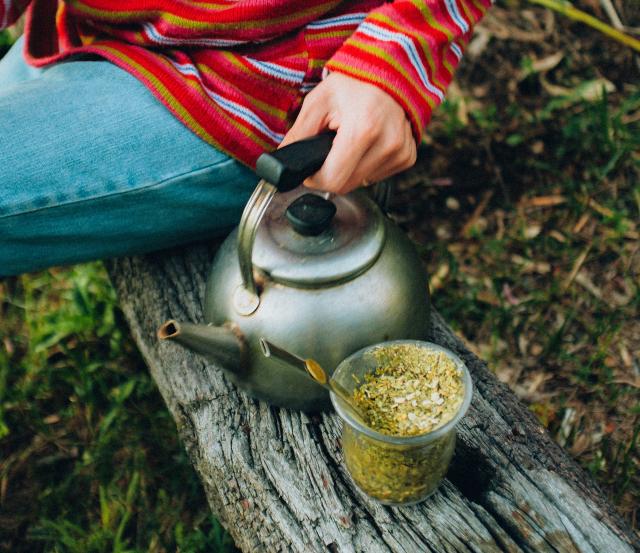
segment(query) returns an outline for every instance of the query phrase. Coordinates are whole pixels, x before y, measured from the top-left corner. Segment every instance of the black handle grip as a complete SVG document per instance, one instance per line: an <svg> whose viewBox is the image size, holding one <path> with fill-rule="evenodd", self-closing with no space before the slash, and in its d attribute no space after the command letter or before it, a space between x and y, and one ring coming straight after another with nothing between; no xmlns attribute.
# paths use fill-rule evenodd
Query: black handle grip
<svg viewBox="0 0 640 553"><path fill-rule="evenodd" d="M336 134L333 130L315 136L292 143L282 148L269 153L264 153L257 159L256 172L259 176L275 186L281 192L287 192L299 186L304 180L319 170L329 153Z"/></svg>

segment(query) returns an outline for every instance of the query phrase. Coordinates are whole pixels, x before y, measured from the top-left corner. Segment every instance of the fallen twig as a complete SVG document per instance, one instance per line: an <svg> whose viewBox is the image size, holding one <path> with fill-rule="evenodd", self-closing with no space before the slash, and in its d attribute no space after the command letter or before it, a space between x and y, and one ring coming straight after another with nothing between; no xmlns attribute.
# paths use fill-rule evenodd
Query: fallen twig
<svg viewBox="0 0 640 553"><path fill-rule="evenodd" d="M614 28L620 31L624 31L625 27L620 18L611 0L600 0L600 3L610 20Z"/></svg>
<svg viewBox="0 0 640 553"><path fill-rule="evenodd" d="M561 289L562 293L566 292L571 285L583 264L592 246L592 243L589 243L586 247L576 259L573 265L571 272L562 284Z"/></svg>
<svg viewBox="0 0 640 553"><path fill-rule="evenodd" d="M523 203L524 207L551 207L559 205L565 203L567 200L565 196L559 195L548 195L546 196L539 196L526 199Z"/></svg>
<svg viewBox="0 0 640 553"><path fill-rule="evenodd" d="M460 231L460 236L464 237L468 237L469 232L481 215L485 209L493 195L494 191L492 190L488 190L484 192L484 193L479 203L476 207L468 221L464 225Z"/></svg>
<svg viewBox="0 0 640 553"><path fill-rule="evenodd" d="M564 15L576 21L582 22L591 27L637 51L640 52L640 41L617 29L605 23L583 11L576 8L566 1L560 0L529 0L530 3L541 5Z"/></svg>

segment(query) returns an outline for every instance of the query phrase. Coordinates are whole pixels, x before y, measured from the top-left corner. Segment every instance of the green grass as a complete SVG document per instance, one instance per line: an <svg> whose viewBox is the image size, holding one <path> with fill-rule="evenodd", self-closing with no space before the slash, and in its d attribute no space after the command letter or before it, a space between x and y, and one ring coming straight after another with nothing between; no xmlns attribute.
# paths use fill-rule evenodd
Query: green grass
<svg viewBox="0 0 640 553"><path fill-rule="evenodd" d="M14 40L8 31L4 30L5 31L0 31L0 57L5 54L10 47Z"/></svg>
<svg viewBox="0 0 640 553"><path fill-rule="evenodd" d="M0 358L0 549L13 552L62 551L85 553L93 552L174 551L190 552L233 551L232 541L210 514L199 483L177 438L175 426L132 342L116 304L115 294L100 263L95 263L8 280L0 285L2 316Z"/></svg>

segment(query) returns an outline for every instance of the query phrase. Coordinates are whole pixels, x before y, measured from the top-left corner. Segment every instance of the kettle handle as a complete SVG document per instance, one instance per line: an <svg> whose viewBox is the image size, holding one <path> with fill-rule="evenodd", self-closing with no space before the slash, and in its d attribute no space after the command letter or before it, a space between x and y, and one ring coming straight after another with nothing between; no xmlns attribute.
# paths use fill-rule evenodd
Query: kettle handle
<svg viewBox="0 0 640 553"><path fill-rule="evenodd" d="M260 302L258 290L253 273L252 252L259 224L262 219L267 208L277 191L275 187L263 179L259 182L244 209L238 229L237 248L242 284L236 289L233 301L235 309L239 314L247 316L252 314L257 308Z"/></svg>
<svg viewBox="0 0 640 553"><path fill-rule="evenodd" d="M336 131L327 131L317 135L297 141L269 153L264 153L256 160L256 174L274 186L281 192L285 192L295 189L308 177L314 174L321 168L329 153L336 135Z"/></svg>
<svg viewBox="0 0 640 553"><path fill-rule="evenodd" d="M256 171L262 179L258 184L243 211L238 230L238 255L242 284L235 292L234 305L239 314L247 316L254 312L259 305L259 293L253 273L252 252L259 224L276 192L284 192L292 190L301 184L304 179L318 171L328 155L336 133L332 130L306 139L292 143L271 153L262 154L257 162Z"/></svg>

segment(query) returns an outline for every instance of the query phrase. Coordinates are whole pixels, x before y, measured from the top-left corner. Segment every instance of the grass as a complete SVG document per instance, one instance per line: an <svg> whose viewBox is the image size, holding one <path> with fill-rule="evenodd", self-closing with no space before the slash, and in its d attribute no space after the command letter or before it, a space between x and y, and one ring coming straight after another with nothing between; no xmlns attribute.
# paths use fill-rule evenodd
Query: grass
<svg viewBox="0 0 640 553"><path fill-rule="evenodd" d="M63 270L52 270L0 283L2 317L0 357L0 549L13 552L62 551L83 553L109 551L122 553L135 551L234 552L233 542L210 513L198 481L178 441L175 426L127 332L112 289L101 264L94 263Z"/></svg>
<svg viewBox="0 0 640 553"><path fill-rule="evenodd" d="M4 55L8 50L15 40L10 32L6 30L0 32L0 57Z"/></svg>
<svg viewBox="0 0 640 553"><path fill-rule="evenodd" d="M530 408L558 442L593 475L634 528L639 503L640 352L640 92L637 63L629 50L567 20L549 19L541 9L508 10L496 6L482 28L492 36L491 43L474 62L463 65L446 104L436 113L421 155L428 178L414 173L399 182L393 215L418 243L430 270L434 304L454 328ZM210 513L197 480L178 441L174 425L133 344L101 264L95 263L4 280L0 287L0 549L14 552L61 551L233 551L230 540ZM640 13L628 6L629 26Z"/></svg>

